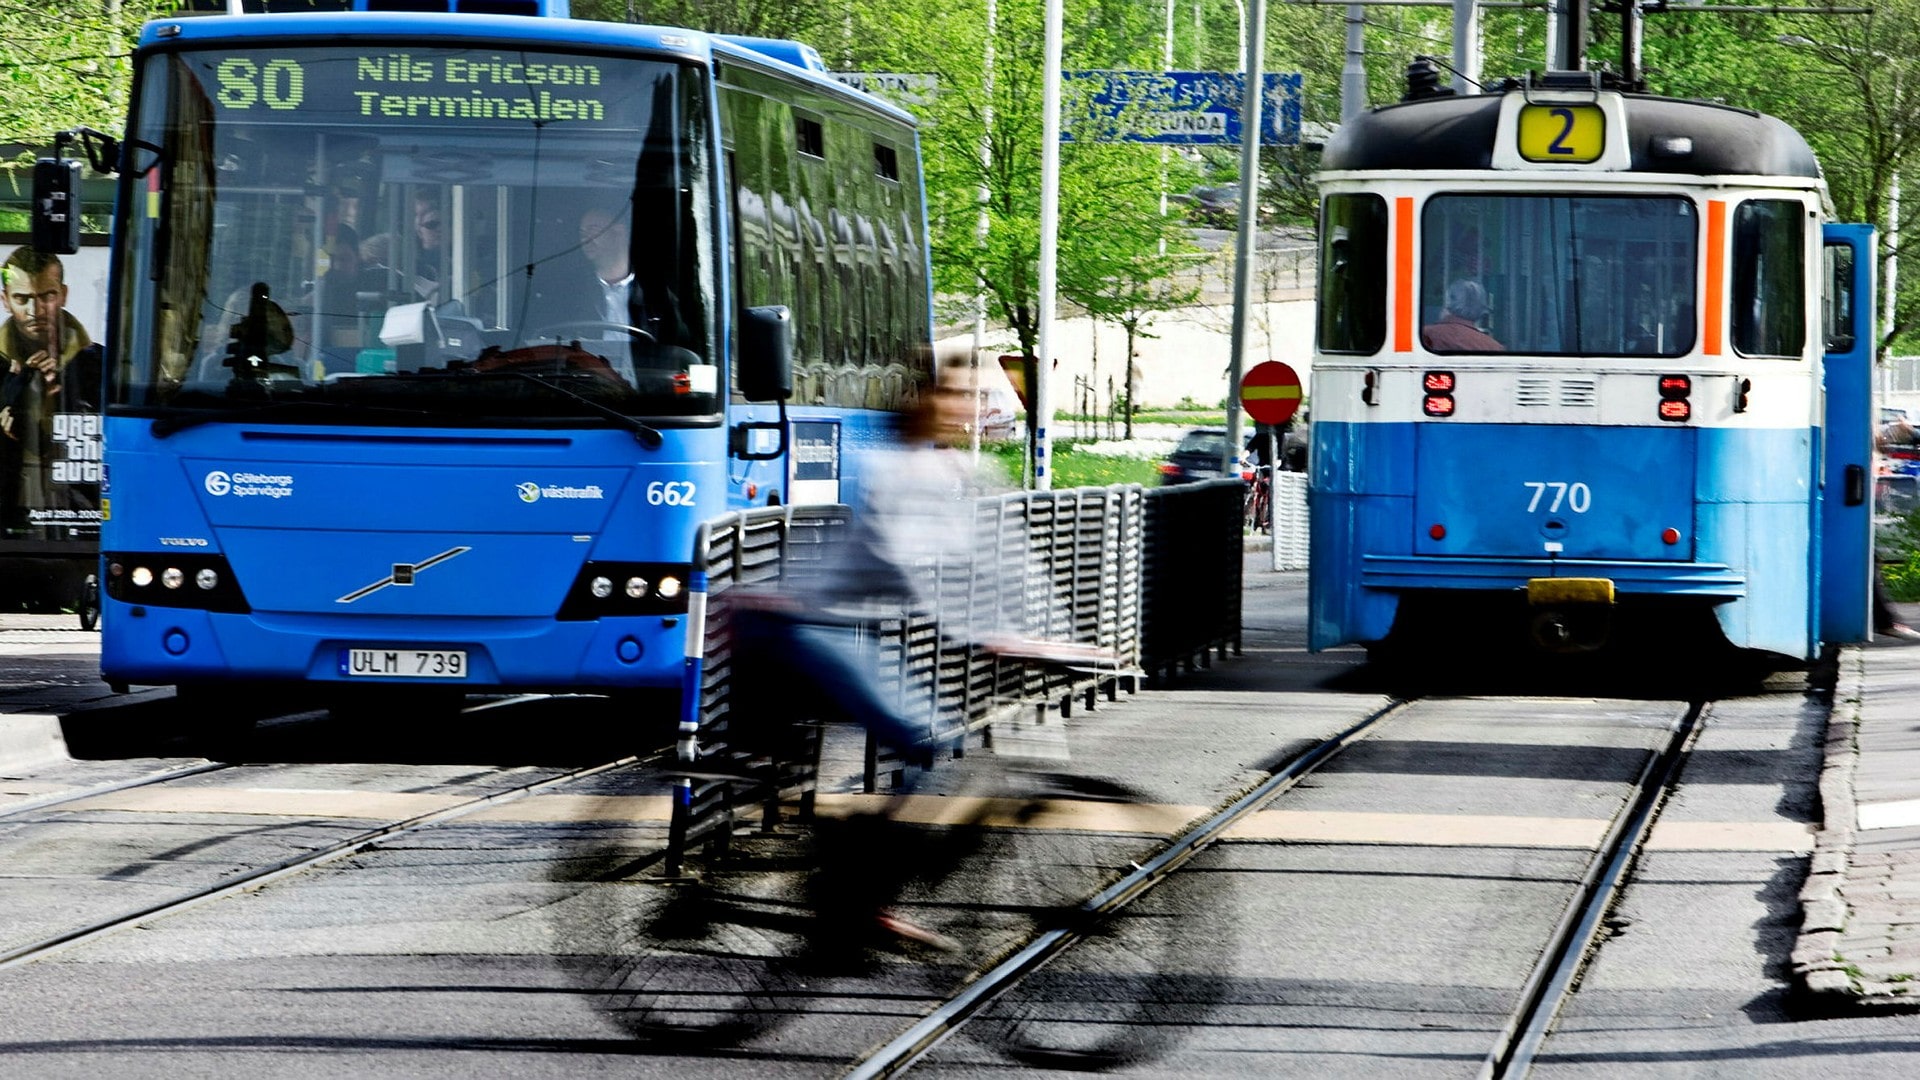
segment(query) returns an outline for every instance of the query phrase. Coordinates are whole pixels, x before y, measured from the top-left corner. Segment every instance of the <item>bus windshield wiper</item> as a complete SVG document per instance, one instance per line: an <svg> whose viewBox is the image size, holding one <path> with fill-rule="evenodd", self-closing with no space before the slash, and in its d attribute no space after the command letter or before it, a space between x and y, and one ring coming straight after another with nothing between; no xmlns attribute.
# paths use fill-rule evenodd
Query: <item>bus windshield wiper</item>
<svg viewBox="0 0 1920 1080"><path fill-rule="evenodd" d="M586 406L598 414L613 420L633 433L638 441L648 449L658 449L664 440L660 431L636 418L579 393L562 383L525 371L505 370L478 374L517 377L558 392Z"/></svg>

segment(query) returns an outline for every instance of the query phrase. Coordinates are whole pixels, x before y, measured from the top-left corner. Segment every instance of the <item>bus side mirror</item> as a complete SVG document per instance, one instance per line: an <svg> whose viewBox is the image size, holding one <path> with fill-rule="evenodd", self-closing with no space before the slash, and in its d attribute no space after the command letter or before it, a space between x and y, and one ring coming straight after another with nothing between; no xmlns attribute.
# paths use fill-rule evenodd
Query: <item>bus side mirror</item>
<svg viewBox="0 0 1920 1080"><path fill-rule="evenodd" d="M791 334L792 316L787 306L748 307L743 313L737 382L743 396L750 401L783 401L791 395L793 387Z"/></svg>
<svg viewBox="0 0 1920 1080"><path fill-rule="evenodd" d="M58 254L74 254L80 249L80 197L82 164L78 159L56 158L39 158L34 165L31 219L31 246L37 251Z"/></svg>

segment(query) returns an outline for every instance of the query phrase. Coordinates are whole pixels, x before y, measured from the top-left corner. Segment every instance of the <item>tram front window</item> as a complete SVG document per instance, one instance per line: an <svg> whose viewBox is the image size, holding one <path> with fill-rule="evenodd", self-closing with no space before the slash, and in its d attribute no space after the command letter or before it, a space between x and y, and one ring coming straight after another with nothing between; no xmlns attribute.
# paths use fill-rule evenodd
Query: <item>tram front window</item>
<svg viewBox="0 0 1920 1080"><path fill-rule="evenodd" d="M297 404L300 422L421 424L604 417L608 409L635 416L713 414L722 382L711 349L712 280L702 78L674 63L548 54L511 49L324 49L244 53L185 52L154 58L139 75L132 168L135 197L117 315L122 362L110 378L113 405L158 413ZM278 336L245 321L262 290L288 327ZM602 215L589 240L581 219L589 207Z"/></svg>
<svg viewBox="0 0 1920 1080"><path fill-rule="evenodd" d="M1683 198L1649 195L1629 196L1439 195L1427 201L1422 222L1421 325L1453 328L1429 338L1429 350L1448 353L1495 352L1538 355L1674 357L1688 352L1694 344L1697 322L1695 306L1697 217L1691 202ZM1466 303L1467 312L1449 310L1449 300Z"/></svg>

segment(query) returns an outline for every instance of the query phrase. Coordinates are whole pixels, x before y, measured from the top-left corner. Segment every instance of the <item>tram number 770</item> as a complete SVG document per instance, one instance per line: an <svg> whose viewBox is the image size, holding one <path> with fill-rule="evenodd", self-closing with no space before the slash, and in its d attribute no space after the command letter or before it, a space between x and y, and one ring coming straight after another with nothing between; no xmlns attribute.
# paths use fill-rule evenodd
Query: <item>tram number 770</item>
<svg viewBox="0 0 1920 1080"><path fill-rule="evenodd" d="M1560 512L1563 507L1572 513L1586 513L1591 506L1591 490L1584 482L1526 481L1522 485L1531 490L1532 494L1527 507L1527 513L1547 512L1552 513Z"/></svg>

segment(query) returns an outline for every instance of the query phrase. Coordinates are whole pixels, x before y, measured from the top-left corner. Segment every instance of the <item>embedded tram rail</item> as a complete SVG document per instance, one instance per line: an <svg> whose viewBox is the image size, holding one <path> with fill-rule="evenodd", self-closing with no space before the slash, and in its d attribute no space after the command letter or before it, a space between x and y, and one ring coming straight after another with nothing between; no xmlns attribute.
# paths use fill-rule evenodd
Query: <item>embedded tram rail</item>
<svg viewBox="0 0 1920 1080"><path fill-rule="evenodd" d="M783 1012L773 1038L753 1035L721 1050L639 1043L610 1015L590 952L610 901L687 888L660 875L665 818L633 813L635 795L665 794L671 765L644 762L592 775L573 786L506 795L510 779L564 785L567 768L542 766L534 776L503 773L454 741L427 756L368 769L304 753L353 729L275 722L255 733L271 765L189 765L168 781L0 816L0 841L17 876L22 855L61 846L59 819L88 818L101 842L158 821L131 808L139 793L219 788L253 797L272 784L288 799L257 837L286 831L313 852L389 828L321 873L222 883L253 898L203 905L193 916L146 915L146 934L111 933L52 945L52 952L10 962L0 1000L141 1001L141 1015L125 1015L115 1028L148 1047L185 1024L193 1036L178 1041L181 1067L237 1076L312 1027L267 995L243 1019L191 1019L209 987L232 986L227 1002L250 1001L262 987L326 995L337 1042L314 1043L305 1074L403 1075L426 1060L408 1050L510 1055L467 1059L485 1072L763 1075L771 1067L821 1074L893 1075L919 1066L969 1076L1073 1061L1074 1042L1051 1050L1031 1020L1103 1042L1077 1068L1135 1050L1213 1076L1259 1061L1261 1069L1336 1075L1470 1075L1494 1067L1489 1047L1520 1046L1556 1014L1535 1006L1536 1028L1512 1018L1524 1003L1567 982L1546 959L1647 947L1645 925L1589 948L1551 945L1557 931L1620 925L1593 880L1639 866L1606 838L1648 833L1627 823L1662 805L1686 699L1481 697L1388 692L1355 655L1312 658L1254 616L1245 659L1061 724L1071 732L1074 767L1151 792L1157 835L1103 830L1099 818L1063 816L1019 831L1090 834L1114 874L1086 907L1112 909L1118 935L1087 922L1021 926L988 885L999 877L967 875L903 898L900 910L938 933L984 925L999 932L990 961L962 969L935 950L917 949L789 989L775 1003ZM402 833L397 810L383 821L339 823L323 844L311 808L323 797L422 796L450 804L462 783L483 787L501 806ZM771 838L747 821L736 846L753 860L755 901L787 891L801 872L784 841L804 831L789 816ZM98 1065L44 1008L22 1013L15 1040L61 1070ZM859 756L845 736L821 764L823 818L883 796L858 793ZM255 867L265 846L226 820L179 815L168 852L242 840ZM1716 702L1707 735L1735 731L1735 748L1789 738L1775 730L1739 729L1756 715L1793 706ZM46 940L100 912L94 870L58 889L10 894L87 908L35 936ZM530 747L552 738L559 712L531 711L511 725ZM1713 848L1652 830L1653 859ZM135 882L161 859L130 858L100 878ZM1593 968L1568 1007L1579 1024ZM583 848L608 844L612 861L583 858ZM1726 767L1725 754L1685 778ZM1708 817L1753 822L1752 810Z"/></svg>
<svg viewBox="0 0 1920 1080"><path fill-rule="evenodd" d="M1079 906L1085 921L1044 928L991 967L981 971L910 1027L868 1054L844 1074L851 1080L868 1080L900 1074L925 1059L952 1034L964 1030L976 1017L990 1016L997 1000L1019 991L1021 982L1073 947L1090 925L1115 913L1186 866L1190 860L1277 801L1352 744L1388 727L1388 721L1419 709L1419 698L1397 699L1346 730L1291 755L1266 780L1188 828L1150 854L1130 863L1130 871ZM1484 1080L1526 1077L1563 1001L1573 993L1576 976L1598 942L1602 926L1681 771L1703 721L1707 704L1697 701L1672 721L1666 745L1650 748L1594 848L1561 917L1541 944L1540 961L1523 984L1478 1076ZM1088 1053L1046 1052L1025 1044L999 1050L1027 1063L1080 1067L1120 1065L1122 1061ZM1019 1022L987 1022L982 1038L990 1045ZM1089 1023L1093 1016L1056 1014L1047 1021L1068 1026ZM1137 1046L1152 1044L1156 1054L1172 1050L1168 1044L1136 1039Z"/></svg>
<svg viewBox="0 0 1920 1080"><path fill-rule="evenodd" d="M312 870L365 851L380 842L584 779L661 761L671 750L663 748L578 767L535 769L533 778L502 780L490 770L477 777L464 772L447 782L413 786L402 792L362 792L354 805L317 812L310 801L305 812L383 821L379 825L357 828L340 837L314 840L302 835L291 842L295 852L253 865L232 865L215 874L213 880L188 884L164 900L133 906L53 930L27 928L27 936L0 941L0 971L36 961L61 950ZM0 819L21 828L52 825L49 815L134 812L167 806L196 808L206 813L248 814L264 812L256 808L234 809L250 799L258 806L278 804L283 813L298 816L300 797L319 794L309 789L260 787L261 782L297 774L300 768L212 761L46 794L0 807ZM240 786L183 786L215 774L239 778ZM257 832L256 826L211 826L210 834L228 830L234 835ZM185 848L191 850L214 846L222 839L208 834ZM392 808L425 807L416 813L393 815Z"/></svg>

